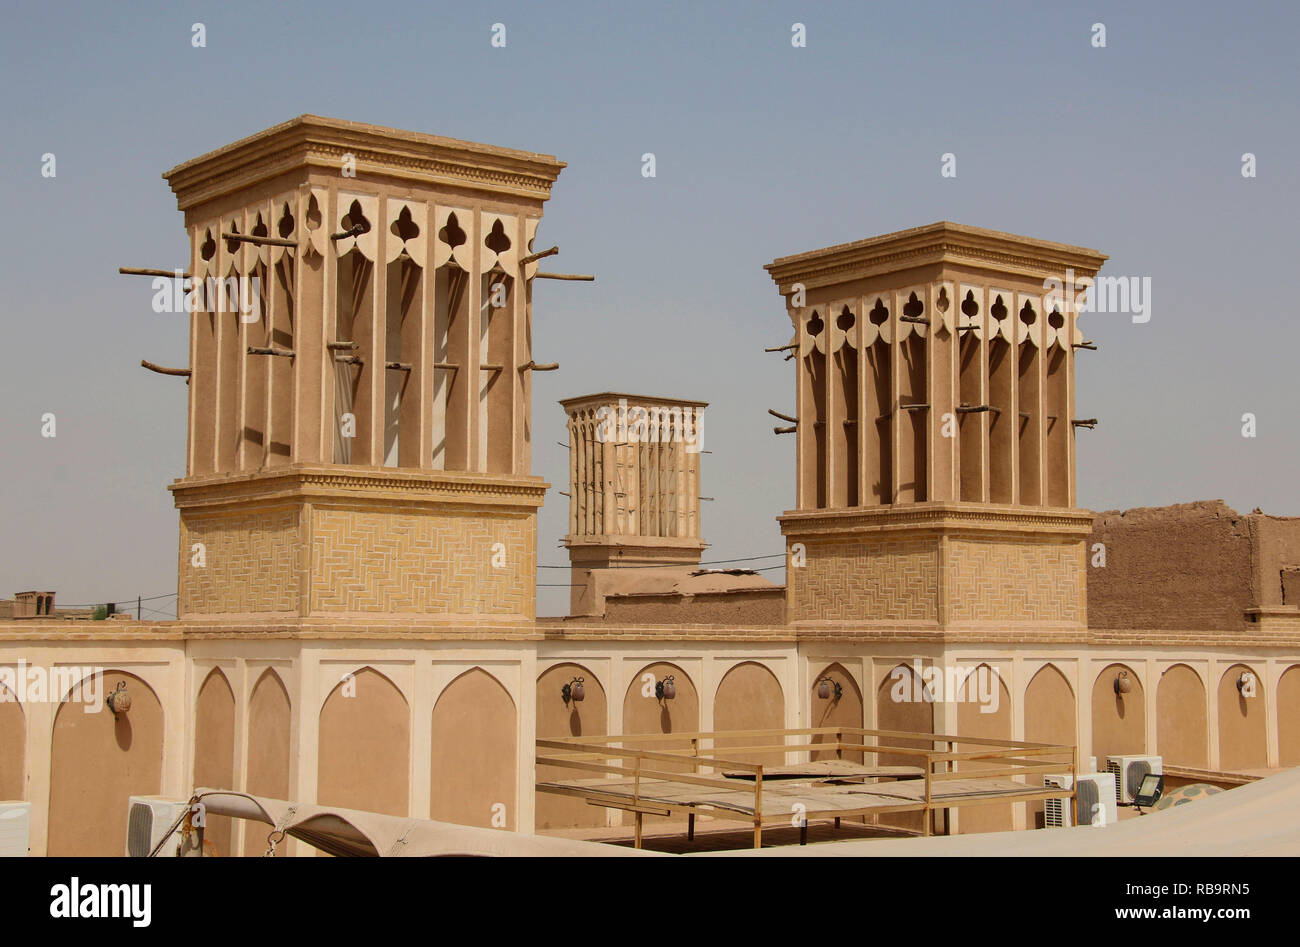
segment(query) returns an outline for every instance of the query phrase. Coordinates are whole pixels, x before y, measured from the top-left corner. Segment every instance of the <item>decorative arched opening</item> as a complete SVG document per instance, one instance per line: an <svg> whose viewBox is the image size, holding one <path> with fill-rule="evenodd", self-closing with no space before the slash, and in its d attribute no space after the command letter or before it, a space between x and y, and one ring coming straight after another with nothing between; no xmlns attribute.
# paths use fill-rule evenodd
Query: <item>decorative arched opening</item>
<svg viewBox="0 0 1300 947"><path fill-rule="evenodd" d="M1157 749L1166 765L1204 769L1208 767L1208 749L1207 700L1205 684L1198 673L1185 663L1169 667L1162 675L1157 688Z"/></svg>
<svg viewBox="0 0 1300 947"><path fill-rule="evenodd" d="M721 680L714 698L713 729L717 731L740 730L778 730L784 728L785 722L783 691L777 678L767 666L751 661L738 664L729 669ZM715 749L720 757L727 758L726 748L775 741L771 738L757 738L734 737L717 739ZM758 764L778 766L786 763L785 754L779 751L742 754L741 760Z"/></svg>
<svg viewBox="0 0 1300 947"><path fill-rule="evenodd" d="M1263 679L1256 671L1244 664L1235 664L1221 676L1218 688L1219 738L1219 769L1230 771L1267 768L1266 708Z"/></svg>
<svg viewBox="0 0 1300 947"><path fill-rule="evenodd" d="M1092 754L1097 757L1098 767L1104 770L1107 756L1138 755L1145 753L1145 701L1143 685L1136 672L1125 664L1115 663L1102 670L1095 680L1092 693Z"/></svg>
<svg viewBox="0 0 1300 947"><path fill-rule="evenodd" d="M934 733L933 693L917 675L910 665L901 663L889 671L881 680L876 693L876 730ZM924 826L924 813L897 813L878 817L881 823L920 831ZM879 765L924 766L924 760L916 756L901 754L880 754L874 758ZM889 737L889 744L905 748L932 749L934 745L928 741Z"/></svg>
<svg viewBox="0 0 1300 947"><path fill-rule="evenodd" d="M1024 741L1057 745L1077 745L1077 711L1075 695L1066 677L1055 665L1046 664L1037 671L1026 689L1024 700ZM1026 804L1026 828L1041 828L1044 824L1044 806L1042 801L1032 801ZM1042 775L1034 774L1027 777L1027 782L1032 785L1043 785Z"/></svg>
<svg viewBox="0 0 1300 947"><path fill-rule="evenodd" d="M0 758L6 762L0 769L0 800L24 800L26 796L25 757L25 712L14 691L0 681Z"/></svg>
<svg viewBox="0 0 1300 947"><path fill-rule="evenodd" d="M236 790L235 781L235 697L228 680L220 668L212 668L200 688L195 707L194 786ZM205 821L204 841L211 841L220 856L229 856L233 851L234 823L229 817L213 816Z"/></svg>
<svg viewBox="0 0 1300 947"><path fill-rule="evenodd" d="M969 737L1010 740L1012 736L1012 703L1010 693L1000 674L991 665L980 663L964 678L957 694L947 696L957 701L957 735ZM959 810L958 829L961 834L1012 830L1014 826L1014 804L963 807ZM958 770L976 775L980 769L998 768L1006 765L997 761L970 761L958 764ZM977 751L979 744L957 744L956 751Z"/></svg>
<svg viewBox="0 0 1300 947"><path fill-rule="evenodd" d="M837 727L860 728L864 726L864 704L861 690L852 675L840 663L836 662L823 668L814 678L811 685L810 706L810 719L812 727ZM814 760L835 758L835 751L814 751L810 758ZM835 742L834 735L813 735L811 743ZM842 758L861 763L863 754L846 752ZM845 733L843 743L861 743L863 738ZM823 680L827 682L825 698L821 696Z"/></svg>
<svg viewBox="0 0 1300 947"><path fill-rule="evenodd" d="M537 733L538 739L577 737L603 738L607 732L607 695L597 676L584 666L573 663L563 663L550 667L538 677L536 697ZM607 810L586 804L585 800L538 791L535 803L537 829L605 826ZM572 779L580 775L576 770L540 765L537 769L537 781ZM582 700L574 700L571 692L576 678L582 678ZM565 685L570 687L569 700L565 700Z"/></svg>
<svg viewBox="0 0 1300 947"><path fill-rule="evenodd" d="M1279 766L1284 767L1300 766L1300 665L1294 665L1287 669L1279 679L1276 702L1278 719L1279 757Z"/></svg>
<svg viewBox="0 0 1300 947"><path fill-rule="evenodd" d="M516 705L503 685L483 668L475 667L459 675L440 694L432 712L431 794L430 819L460 824L513 830L518 826L516 793L518 766Z"/></svg>
<svg viewBox="0 0 1300 947"><path fill-rule="evenodd" d="M161 788L164 725L162 705L152 688L139 676L120 670L104 670L101 690L105 695L123 681L131 698L130 710L115 714L101 701L82 700L95 688L84 686L89 680L77 684L58 707L52 734L47 854L51 856L120 857L125 851L128 802L131 795L157 795Z"/></svg>
<svg viewBox="0 0 1300 947"><path fill-rule="evenodd" d="M247 727L247 760L244 786L248 793L278 799L288 799L290 794L291 702L287 689L276 670L267 667L255 682L249 701ZM244 826L244 840L243 851L246 856L259 856L264 854L268 847L266 838L271 829L256 823L246 822ZM275 857L283 857L289 845L279 845L275 852Z"/></svg>
<svg viewBox="0 0 1300 947"><path fill-rule="evenodd" d="M317 800L321 804L360 809L392 815L406 816L409 812L409 774L410 732L408 704L398 688L387 677L369 666L345 675L329 694L320 711L319 727Z"/></svg>
<svg viewBox="0 0 1300 947"><path fill-rule="evenodd" d="M628 734L665 734L698 732L700 728L699 696L696 687L688 674L679 666L663 661L644 666L632 679L625 694L623 709L623 733ZM626 741L627 748L678 751L691 749L690 738L650 741ZM672 675L676 695L670 699L657 699L654 685ZM662 771L696 772L689 764L657 762L654 767ZM685 820L685 816L664 817L646 816L643 823L647 826Z"/></svg>

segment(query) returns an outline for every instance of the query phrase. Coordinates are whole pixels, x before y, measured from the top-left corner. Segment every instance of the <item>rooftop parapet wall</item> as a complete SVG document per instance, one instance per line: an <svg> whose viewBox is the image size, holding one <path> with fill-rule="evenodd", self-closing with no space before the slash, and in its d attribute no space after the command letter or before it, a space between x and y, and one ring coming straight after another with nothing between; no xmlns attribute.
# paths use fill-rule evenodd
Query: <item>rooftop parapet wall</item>
<svg viewBox="0 0 1300 947"><path fill-rule="evenodd" d="M1252 626L1251 610L1289 610L1298 607L1293 569L1300 568L1300 518L1238 513L1219 500L1098 513L1089 542L1088 597L1089 626L1094 629L1182 629L1238 633ZM1097 560L1096 544L1105 545L1105 568L1091 564Z"/></svg>

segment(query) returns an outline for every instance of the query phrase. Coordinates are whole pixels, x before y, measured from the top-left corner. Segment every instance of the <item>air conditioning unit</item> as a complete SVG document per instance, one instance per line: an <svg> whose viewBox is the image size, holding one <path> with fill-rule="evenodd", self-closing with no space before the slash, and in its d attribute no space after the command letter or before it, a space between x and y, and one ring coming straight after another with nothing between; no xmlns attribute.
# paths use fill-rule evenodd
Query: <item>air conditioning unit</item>
<svg viewBox="0 0 1300 947"><path fill-rule="evenodd" d="M1163 775L1162 757L1156 756L1133 756L1107 757L1107 772L1114 774L1116 782L1115 791L1116 802L1120 805L1133 805L1135 795L1145 776L1151 773Z"/></svg>
<svg viewBox="0 0 1300 947"><path fill-rule="evenodd" d="M1077 805L1081 826L1102 826L1112 824L1118 820L1117 807L1113 801L1114 791L1114 775L1109 773L1079 774ZM1044 799L1044 828L1069 827L1073 825L1069 798ZM1065 789L1071 788L1071 777L1067 774L1044 775L1044 785Z"/></svg>
<svg viewBox="0 0 1300 947"><path fill-rule="evenodd" d="M29 852L30 803L19 801L2 801L0 805L0 857L27 857Z"/></svg>
<svg viewBox="0 0 1300 947"><path fill-rule="evenodd" d="M127 857L147 857L163 836L189 808L189 800L180 800L157 796L131 796L128 803L126 853ZM170 855L175 853L175 846L180 843L179 829L159 853Z"/></svg>

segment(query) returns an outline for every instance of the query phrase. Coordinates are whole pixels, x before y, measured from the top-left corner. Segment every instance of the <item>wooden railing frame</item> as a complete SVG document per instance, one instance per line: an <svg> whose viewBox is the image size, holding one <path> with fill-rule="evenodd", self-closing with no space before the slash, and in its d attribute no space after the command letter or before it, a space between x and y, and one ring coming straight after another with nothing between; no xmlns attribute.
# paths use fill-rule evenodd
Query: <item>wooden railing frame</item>
<svg viewBox="0 0 1300 947"><path fill-rule="evenodd" d="M806 754L832 752L842 759L844 753L922 757L923 802L803 813L803 828L812 820L840 819L860 815L923 811L923 835L932 834L934 812L973 805L1006 804L1052 798L1070 798L1072 816L1077 820L1077 746L945 734L846 727L805 728L694 732L663 734L622 734L599 737L561 737L536 740L537 751L535 764L623 778L633 777L632 800L589 787L539 786L540 791L583 798L591 805L635 813L634 846L641 848L644 815L688 815L688 838L693 838L695 817L700 810L715 818L752 821L755 848L761 847L764 764L730 758L730 754ZM644 798L644 780L672 781L740 792L751 787L724 776L699 774L701 770L752 772L753 816L707 804L679 803ZM935 784L960 779L1025 776L1051 772L1069 772L1072 789L1026 787L1025 793L973 799L935 799ZM717 740L780 738L778 742L755 742L751 745L716 747ZM690 766L690 774L645 766L659 761ZM690 743L679 751L640 748L646 744L682 743ZM883 738L930 744L931 749L877 742ZM953 764L974 762L991 764L978 769L958 771ZM789 742L798 737L834 737L834 741ZM955 752L954 746L971 743L983 749ZM1048 756L1069 756L1068 761L1041 761ZM852 742L853 737L865 738L863 743Z"/></svg>

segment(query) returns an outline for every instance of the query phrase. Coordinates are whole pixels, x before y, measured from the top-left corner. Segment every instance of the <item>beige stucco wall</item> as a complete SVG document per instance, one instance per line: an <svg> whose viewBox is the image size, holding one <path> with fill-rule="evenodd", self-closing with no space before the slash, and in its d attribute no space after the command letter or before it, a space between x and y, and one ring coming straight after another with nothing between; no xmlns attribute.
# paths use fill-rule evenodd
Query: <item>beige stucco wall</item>
<svg viewBox="0 0 1300 947"><path fill-rule="evenodd" d="M619 628L619 638L569 628L548 640L520 640L500 631L482 629L455 640L393 629L362 638L324 631L298 637L238 634L183 638L172 625L121 623L100 637L20 639L12 625L0 627L0 665L74 663L107 667L133 677L132 748L124 751L104 713L73 735L67 723L55 731L56 703L0 704L0 754L23 772L24 797L32 801L32 851L121 851L128 793L151 793L182 799L231 752L235 788L311 802L344 790L367 808L430 813L438 793L458 783L436 776L490 735L502 760L492 789L519 830L564 824L563 808L535 795L532 744L535 733L572 734L558 688L581 672L588 694L579 712L583 733L663 732L662 707L641 695L642 673L677 675L678 697L667 710L673 733L755 722L792 727L822 725L963 730L961 705L943 702L896 705L888 699L890 669L912 663L994 667L1009 694L1010 738L1047 742L1075 737L1100 756L1122 752L1155 752L1203 737L1210 769L1261 759L1271 767L1295 760L1300 744L1296 694L1300 687L1300 658L1289 648L1006 642L921 643L882 635L819 636L805 641L767 629L730 629L725 639L702 632ZM1178 712L1183 702L1158 702L1160 682L1177 665L1187 665L1207 686L1205 720ZM1237 665L1253 668L1260 687L1245 718L1252 757L1235 756L1240 722L1223 711L1235 708ZM476 726L444 726L434 708L445 698L463 706L495 708ZM1113 664L1128 666L1135 678L1121 729L1113 716ZM268 827L241 822L229 846L252 855L265 851ZM347 784L342 760L374 753L382 780ZM233 707L202 689L218 668L234 696ZM357 674L359 705L330 697L347 673ZM842 682L841 701L820 701L815 682L824 674ZM587 824L619 824L620 814L592 809ZM481 810L480 775L461 784ZM366 711L371 684L387 695ZM311 855L311 848L288 844L281 853ZM1220 682L1226 680L1233 700L1219 701ZM478 682L474 688L450 690L457 680ZM201 721L206 735L196 751L194 735ZM59 828L49 832L51 802ZM959 812L953 827L971 830ZM1026 813L1018 812L1012 824L1026 825ZM995 726L1007 732L1001 710ZM70 795L87 795L82 808Z"/></svg>

